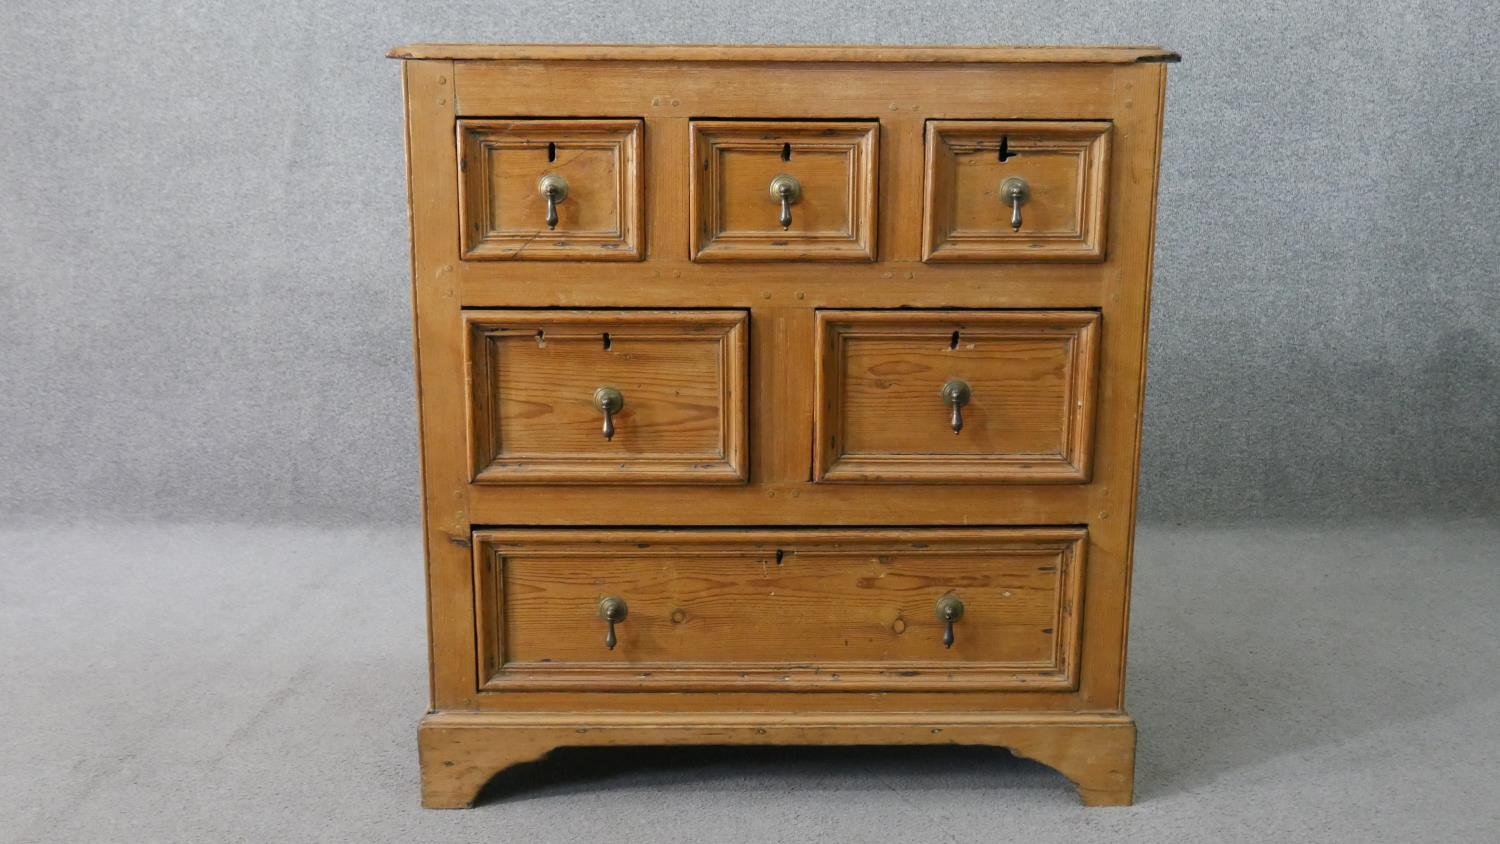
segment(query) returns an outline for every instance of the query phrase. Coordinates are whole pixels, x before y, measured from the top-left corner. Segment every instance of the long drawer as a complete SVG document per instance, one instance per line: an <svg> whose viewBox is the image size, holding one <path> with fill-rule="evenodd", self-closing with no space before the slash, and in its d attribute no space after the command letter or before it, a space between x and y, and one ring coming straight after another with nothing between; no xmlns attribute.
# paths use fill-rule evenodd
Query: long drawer
<svg viewBox="0 0 1500 844"><path fill-rule="evenodd" d="M549 689L887 690L1073 689L1077 682L1080 606L1087 534L1083 527L1013 529L480 531L474 535L481 687L492 690Z"/></svg>

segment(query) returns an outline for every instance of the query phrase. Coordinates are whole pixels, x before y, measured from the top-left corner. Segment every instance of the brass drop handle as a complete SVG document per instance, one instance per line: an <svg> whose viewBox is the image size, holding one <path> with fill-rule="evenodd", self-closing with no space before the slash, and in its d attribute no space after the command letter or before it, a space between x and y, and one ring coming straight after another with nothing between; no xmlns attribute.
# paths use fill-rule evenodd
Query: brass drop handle
<svg viewBox="0 0 1500 844"><path fill-rule="evenodd" d="M796 203L800 200L801 190L800 182L793 176L785 174L777 175L771 182L769 188L771 199L780 203L780 209L779 222L783 230L788 230L792 222L791 205Z"/></svg>
<svg viewBox="0 0 1500 844"><path fill-rule="evenodd" d="M620 411L623 406L623 395L617 388L606 386L601 386L594 391L593 398L594 405L603 415L602 435L607 441L611 441L615 433L614 415Z"/></svg>
<svg viewBox="0 0 1500 844"><path fill-rule="evenodd" d="M598 616L607 622L607 631L604 642L608 650L613 650L618 642L614 626L624 621L628 615L628 606L622 598L611 596L602 599L598 606Z"/></svg>
<svg viewBox="0 0 1500 844"><path fill-rule="evenodd" d="M567 198L569 191L568 184L564 178L555 174L547 174L541 178L538 184L538 191L546 200L547 205L545 221L549 230L555 230L558 220L557 205Z"/></svg>
<svg viewBox="0 0 1500 844"><path fill-rule="evenodd" d="M1021 205L1029 199L1030 193L1029 185L1024 178L1017 177L1009 177L1001 183L1000 190L1001 198L1011 206L1011 217L1010 221L1013 231L1018 231L1022 224Z"/></svg>
<svg viewBox="0 0 1500 844"><path fill-rule="evenodd" d="M938 599L935 606L935 612L939 620L945 623L945 630L942 642L945 648L951 648L955 640L954 633L954 623L963 617L965 607L961 600L952 595L946 595Z"/></svg>
<svg viewBox="0 0 1500 844"><path fill-rule="evenodd" d="M951 379L943 385L940 394L943 402L951 408L950 424L955 436L962 431L964 424L961 409L970 402L972 391L968 383L959 379Z"/></svg>

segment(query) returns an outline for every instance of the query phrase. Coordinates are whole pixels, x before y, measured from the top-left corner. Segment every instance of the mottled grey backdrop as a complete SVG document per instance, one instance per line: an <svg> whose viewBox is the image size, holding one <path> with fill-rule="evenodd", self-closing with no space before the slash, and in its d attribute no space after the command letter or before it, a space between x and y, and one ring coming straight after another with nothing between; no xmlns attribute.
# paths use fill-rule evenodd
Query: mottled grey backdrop
<svg viewBox="0 0 1500 844"><path fill-rule="evenodd" d="M398 65L381 54L409 40L538 41L926 43L1162 43L1185 54L1169 85L1143 477L1143 517L1171 521L1378 516L1409 510L1500 513L1500 251L1499 26L1488 3L1132 2L1125 0L741 2L309 2L281 4L9 0L0 11L0 514L5 520L134 518L402 522L418 517Z"/></svg>

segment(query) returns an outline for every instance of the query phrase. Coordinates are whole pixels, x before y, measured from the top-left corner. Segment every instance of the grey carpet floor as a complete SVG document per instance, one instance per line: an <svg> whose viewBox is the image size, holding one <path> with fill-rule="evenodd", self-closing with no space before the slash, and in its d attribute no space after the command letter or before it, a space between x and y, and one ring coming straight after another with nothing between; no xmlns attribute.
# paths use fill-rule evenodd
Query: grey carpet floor
<svg viewBox="0 0 1500 844"><path fill-rule="evenodd" d="M1139 536L1128 703L1140 726L1137 806L1084 810L1059 774L987 749L717 749L568 751L501 776L475 811L419 810L414 729L426 697L420 546L415 529L332 530L196 526L0 531L0 841L394 841L765 842L788 841L1496 841L1500 823L1500 524L1493 522L1216 529L1145 526Z"/></svg>

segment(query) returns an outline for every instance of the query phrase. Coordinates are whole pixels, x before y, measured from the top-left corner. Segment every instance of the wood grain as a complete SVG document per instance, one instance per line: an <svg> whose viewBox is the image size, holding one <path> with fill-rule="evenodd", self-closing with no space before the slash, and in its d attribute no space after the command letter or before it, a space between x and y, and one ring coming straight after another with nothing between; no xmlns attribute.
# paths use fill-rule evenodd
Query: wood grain
<svg viewBox="0 0 1500 844"><path fill-rule="evenodd" d="M466 311L470 392L469 437L475 483L743 483L746 478L746 313L742 311L510 311ZM596 388L613 387L625 398L622 408L613 417L616 430L612 439L602 437L603 415L593 401Z"/></svg>
<svg viewBox="0 0 1500 844"><path fill-rule="evenodd" d="M878 123L762 121L692 121L690 145L694 171L691 199L691 250L695 261L871 261L876 257L876 166L878 159ZM791 208L791 225L783 230L779 222L780 206L768 190L773 180L784 174L800 183L801 193Z"/></svg>
<svg viewBox="0 0 1500 844"><path fill-rule="evenodd" d="M501 62L460 62L456 67L460 116L546 115L554 117L660 117L786 120L865 120L901 116L928 119L1032 119L1077 120L1107 119L1118 107L1112 82L1122 68L1103 64L778 64L676 64L647 61L509 61Z"/></svg>
<svg viewBox="0 0 1500 844"><path fill-rule="evenodd" d="M392 49L387 57L403 59L446 59L458 61L502 61L535 60L592 62L611 61L691 62L783 62L806 63L850 62L867 63L1096 63L1119 64L1149 61L1179 61L1178 54L1157 46L879 46L823 45L778 46L770 45L647 45L467 44L418 43Z"/></svg>
<svg viewBox="0 0 1500 844"><path fill-rule="evenodd" d="M444 61L405 64L404 73L415 353L421 451L422 503L425 547L432 704L434 708L471 708L476 705L477 681L474 665L474 620L470 558L471 526L464 489L469 475L463 439L451 435L455 421L464 418L464 360L455 268L458 262L458 203L452 64Z"/></svg>
<svg viewBox="0 0 1500 844"><path fill-rule="evenodd" d="M1108 122L1006 121L930 121L927 125L927 171L924 213L924 260L932 261L1099 261L1104 257L1107 231L1105 216L1110 128ZM1022 224L1018 230L1011 227L1011 207L1000 194L1001 183L1011 177L1023 179L1030 191L1021 207Z"/></svg>
<svg viewBox="0 0 1500 844"><path fill-rule="evenodd" d="M682 713L513 715L446 713L426 716L418 733L423 776L423 805L429 808L462 808L472 806L482 787L501 769L540 758L556 748L656 745L983 745L1009 748L1012 753L1054 768L1076 786L1080 800L1086 806L1127 806L1132 800L1136 729L1128 716L1104 713L1020 714L976 711L946 714L904 711L851 714L829 713L732 713L709 715Z"/></svg>
<svg viewBox="0 0 1500 844"><path fill-rule="evenodd" d="M641 183L642 120L466 120L460 122L461 221L465 260L639 260L643 255ZM556 229L546 228L546 200L539 190L540 179L551 174L565 179L569 194L556 207Z"/></svg>
<svg viewBox="0 0 1500 844"><path fill-rule="evenodd" d="M1118 630L1105 629L1105 622L1097 622L1103 641L1117 640L1112 665L1100 665L1101 686L1114 690L1113 707L1124 707L1125 670L1128 645L1139 471L1151 292L1160 169L1160 157L1164 123L1167 75L1165 64L1136 70L1120 83L1120 89L1125 96L1149 98L1150 108L1131 111L1133 129L1140 137L1142 148L1130 165L1127 177L1138 187L1132 212L1138 214L1136 236L1129 244L1130 252L1119 260L1140 284L1126 286L1131 307L1120 308L1125 319L1139 320L1140 333L1133 351L1118 376L1133 388L1133 395L1127 394L1121 416L1128 421L1122 436L1129 440L1130 461L1119 470L1131 479L1126 488L1128 500L1123 508L1126 521L1117 524L1114 531L1119 533L1121 566L1113 586L1118 590L1120 608L1116 620ZM1134 430L1128 430L1128 422L1134 423Z"/></svg>
<svg viewBox="0 0 1500 844"><path fill-rule="evenodd" d="M794 270L780 262L733 263L688 261L687 222L669 229L681 237L682 244L653 243L650 260L638 263L614 263L603 273L597 264L553 262L548 265L548 285L531 284L531 276L517 273L498 262L463 262L458 269L465 307L609 307L618 305L622 290L628 290L632 306L660 308L725 307L760 308L784 307L807 308L1099 308L1104 302L1104 287L1119 273L1114 264L1012 264L1002 267L979 263L920 263L920 229L910 221L920 216L920 186L912 194L918 199L910 217L900 217L913 246L906 258L890 254L902 247L890 237L879 242L883 258L877 263L820 262ZM890 217L896 199L886 192L886 217ZM653 240L666 240L657 222ZM674 218L672 212L664 208L657 219Z"/></svg>
<svg viewBox="0 0 1500 844"><path fill-rule="evenodd" d="M818 311L819 378L814 443L815 480L822 482L990 483L1003 482L1083 482L1089 479L1099 314L1091 311ZM969 403L961 408L962 430L956 434L950 426L951 410L939 393L949 380L961 381L973 391Z"/></svg>
<svg viewBox="0 0 1500 844"><path fill-rule="evenodd" d="M1122 700L1151 264L1166 59L1161 50L475 47L406 52L455 57L408 62L405 74L434 714L422 726L424 798L429 805L462 805L496 768L568 744L961 742L1002 745L1065 770L1088 803L1128 802L1135 735ZM858 262L794 253L799 260L696 260L694 125L757 123L779 132L794 124L854 124L871 129L870 249ZM634 260L511 260L463 256L471 194L458 123L627 123L637 128L638 220ZM1024 556L995 537L1084 531L1070 585L1012 580ZM583 391L603 376L625 383L638 437L612 464ZM547 627L609 587L638 594L618 651L595 657L596 616ZM936 618L917 614L953 581L979 591L969 640L960 621L954 652L926 655ZM879 553L849 549L850 535L888 538L893 531L907 538L970 531L992 543L985 549L904 548L884 567L902 588L881 592ZM727 233L775 220L763 172L742 167L725 182ZM977 396L956 445L931 380L966 354ZM1037 189L1018 240L997 224L996 177L1029 161ZM1071 590L1077 597L1064 633L1075 637L1064 656L1042 659L1042 599ZM685 316L671 329L629 337L633 314L732 312L743 326L726 333ZM882 329L832 354L819 320L841 312ZM693 550L656 556L599 538L664 532ZM888 476L813 483L815 475L874 457ZM1008 628L989 626L1005 589L1036 597ZM502 181L535 191L536 145L509 171L501 161ZM815 232L855 231L837 212L792 216ZM853 447L817 453L824 429L850 429ZM578 179L604 183L612 165L579 157ZM488 312L508 330L523 311L535 316L517 335L479 329ZM564 223L606 231L608 203ZM508 460L524 472L551 464L532 480L492 482ZM909 625L898 637L867 625L894 611ZM711 432L742 401L737 433ZM999 162L996 129L1021 155ZM1004 418L988 400L995 391L1015 398ZM954 325L976 345L947 348ZM743 362L714 374L704 361L731 358ZM807 178L839 181L824 161ZM547 534L550 552L517 544ZM546 354L527 327L550 334ZM496 221L521 204L488 207ZM605 322L616 346L602 349Z"/></svg>
<svg viewBox="0 0 1500 844"><path fill-rule="evenodd" d="M480 661L487 689L547 688L663 690L869 688L889 690L1062 689L1075 687L1076 629L1086 533L1078 529L1021 530L784 531L720 532L662 531L482 532L476 535L476 575L480 593ZM597 604L608 595L624 599L630 608L614 650L607 649ZM957 597L966 607L951 648L945 648L934 602L945 595Z"/></svg>

